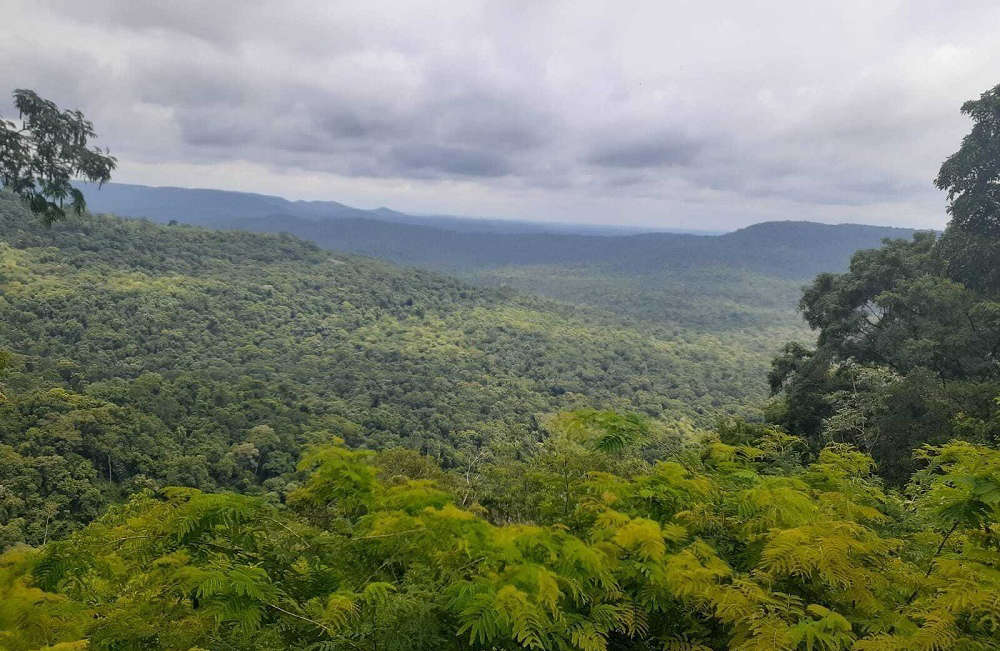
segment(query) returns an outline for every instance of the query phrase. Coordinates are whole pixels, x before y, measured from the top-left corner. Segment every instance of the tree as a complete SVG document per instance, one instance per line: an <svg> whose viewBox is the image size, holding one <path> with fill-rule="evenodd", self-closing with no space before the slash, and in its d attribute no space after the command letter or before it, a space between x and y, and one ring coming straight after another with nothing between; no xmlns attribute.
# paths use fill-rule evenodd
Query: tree
<svg viewBox="0 0 1000 651"><path fill-rule="evenodd" d="M934 185L948 193L949 204L948 211L952 218L952 226L978 235L1000 236L1000 86L996 86L982 94L979 99L965 102L960 111L973 119L974 125L970 133L964 137L960 148L942 164Z"/></svg>
<svg viewBox="0 0 1000 651"><path fill-rule="evenodd" d="M993 443L997 405L990 400L1000 389L1000 176L1000 85L961 107L976 122L957 152L945 161L934 183L948 193L951 221L940 239L932 233L916 233L912 241L886 241L882 248L855 252L848 273L819 275L804 292L799 306L809 326L819 331L815 351L791 343L772 365L771 388L782 397L771 405L769 418L818 445L831 441L850 442L875 457L883 478L901 485L914 469L910 452L924 444L939 444L956 434L980 442Z"/></svg>
<svg viewBox="0 0 1000 651"><path fill-rule="evenodd" d="M938 188L947 191L949 202L948 211L952 219L938 247L942 259L946 262L949 276L978 291L994 294L1000 289L1000 247L996 246L1000 234L1000 85L982 94L979 99L967 101L961 108L962 113L973 118L973 129L964 138L958 151L951 155L942 165L935 183Z"/></svg>
<svg viewBox="0 0 1000 651"><path fill-rule="evenodd" d="M7 400L7 397L4 393L4 385L3 380L6 373L13 365L13 354L8 350L4 349L0 349L0 400Z"/></svg>
<svg viewBox="0 0 1000 651"><path fill-rule="evenodd" d="M27 89L18 89L13 92L15 106L19 114L20 125L13 121L0 119L0 186L21 197L25 204L48 225L65 218L65 204L79 215L86 209L86 203L82 192L71 185L71 179L80 178L101 184L108 182L117 163L107 150L88 147L88 140L96 136L92 123L78 110L61 110L52 102Z"/></svg>

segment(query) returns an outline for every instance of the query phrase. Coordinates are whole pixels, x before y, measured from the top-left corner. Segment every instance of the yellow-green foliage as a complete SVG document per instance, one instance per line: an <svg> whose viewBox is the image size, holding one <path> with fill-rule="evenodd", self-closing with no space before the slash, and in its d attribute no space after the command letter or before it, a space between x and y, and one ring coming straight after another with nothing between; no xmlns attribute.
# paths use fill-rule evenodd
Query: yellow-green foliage
<svg viewBox="0 0 1000 651"><path fill-rule="evenodd" d="M18 651L87 643L91 649L514 649L720 651L941 651L996 648L1000 641L1000 539L1000 452L962 442L923 451L927 468L914 479L907 500L885 493L871 477L871 460L846 445L828 446L809 465L787 468L784 434L772 432L746 446L707 445L700 456L687 454L626 476L595 472L572 492L574 514L566 523L490 522L497 514L459 506L441 482L396 475L391 485L380 483L371 455L335 445L313 450L302 463L310 474L285 508L255 498L182 489L142 494L76 534L40 549L8 552L0 566L0 650ZM598 411L562 418L564 432L582 435L606 420L614 430L630 426Z"/></svg>

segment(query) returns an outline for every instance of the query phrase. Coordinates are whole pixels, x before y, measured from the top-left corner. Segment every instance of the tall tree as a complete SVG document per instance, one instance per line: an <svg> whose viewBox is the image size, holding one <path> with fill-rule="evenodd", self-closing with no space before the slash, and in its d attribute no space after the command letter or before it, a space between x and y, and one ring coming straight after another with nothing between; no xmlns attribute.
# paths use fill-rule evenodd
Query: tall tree
<svg viewBox="0 0 1000 651"><path fill-rule="evenodd" d="M847 274L822 274L805 290L799 306L810 326L819 332L815 351L792 345L774 362L770 385L782 398L771 407L771 419L819 444L831 441L849 441L875 456L884 478L902 484L913 470L911 451L926 443L939 444L954 434L982 442L994 444L997 403L992 399L1000 389L1000 152L1000 89L999 85L961 107L975 123L957 151L944 162L935 183L948 194L951 221L940 239L931 233L917 233L912 241L887 241L881 249L856 252Z"/></svg>
<svg viewBox="0 0 1000 651"><path fill-rule="evenodd" d="M965 102L960 111L973 119L974 125L970 133L964 137L960 148L942 164L934 185L948 193L949 204L948 211L952 218L952 226L981 235L1000 236L1000 84L982 94L979 99Z"/></svg>
<svg viewBox="0 0 1000 651"><path fill-rule="evenodd" d="M65 205L78 214L85 210L86 204L82 192L71 185L71 180L78 178L101 184L109 181L118 161L106 150L88 147L88 141L96 136L92 123L78 110L60 110L56 104L40 97L33 90L17 89L12 93L20 122L0 119L0 186L21 197L29 208L48 225L65 218Z"/></svg>
<svg viewBox="0 0 1000 651"><path fill-rule="evenodd" d="M949 276L978 291L995 294L1000 290L1000 249L997 245L1000 238L1000 85L985 92L978 99L965 102L961 109L962 113L972 118L974 125L970 132L965 136L959 149L944 162L935 181L936 186L948 193L948 211L952 219L938 248L942 258L947 262Z"/></svg>

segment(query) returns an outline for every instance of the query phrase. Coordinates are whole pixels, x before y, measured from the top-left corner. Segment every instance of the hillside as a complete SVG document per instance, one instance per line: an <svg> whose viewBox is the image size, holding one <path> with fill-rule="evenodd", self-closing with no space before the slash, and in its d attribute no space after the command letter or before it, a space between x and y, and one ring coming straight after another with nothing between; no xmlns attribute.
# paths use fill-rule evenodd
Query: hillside
<svg viewBox="0 0 1000 651"><path fill-rule="evenodd" d="M850 256L857 250L879 246L883 238L910 238L913 230L848 224L829 225L806 222L769 222L716 236L675 233L603 234L594 226L590 232L555 232L555 225L489 220L414 217L386 209L363 211L333 202L292 202L276 197L229 192L110 184L99 191L87 190L93 210L256 232L287 232L333 251L353 252L457 275L480 284L500 285L607 311L657 327L671 326L703 332L738 333L751 338L768 337L762 329L780 328L784 337L810 338L795 310L802 285L822 271L845 271Z"/></svg>
<svg viewBox="0 0 1000 651"><path fill-rule="evenodd" d="M0 346L15 353L0 414L5 443L0 448L0 507L8 514L0 532L0 546L20 541L37 543L96 517L107 505L144 486L171 484L282 495L304 444L340 437L353 447L407 447L429 453L448 469L463 465L481 449L527 445L544 437L542 422L556 412L590 407L639 413L655 421L658 445L673 445L693 428L711 425L719 414L753 414L766 397L765 369L783 341L809 338L793 308L800 283L789 270L819 264L832 266L882 230L805 224L764 224L720 237L662 234L616 237L551 234L460 233L372 219L288 220L309 228L335 229L347 249L408 234L409 248L429 267L465 266L464 280L350 254L330 252L287 234L258 234L90 215L45 228L16 201L4 196L0 207ZM455 257L436 260L433 252L454 247ZM360 223L357 241L343 236ZM537 264L547 250L555 263ZM517 287L563 300L520 293Z"/></svg>
<svg viewBox="0 0 1000 651"><path fill-rule="evenodd" d="M595 306L650 323L677 325L702 332L755 334L764 336L772 328L786 329L785 338L807 340L811 338L796 308L804 284L822 271L844 271L852 254L858 250L879 247L883 238L910 238L914 231L858 225L828 225L805 222L773 222L754 225L722 236L686 236L655 234L609 239L606 249L579 253L576 259L555 263L504 264L463 272L461 276L484 283L504 285L584 305Z"/></svg>
<svg viewBox="0 0 1000 651"><path fill-rule="evenodd" d="M467 271L513 265L562 264L586 264L614 273L651 274L689 271L703 267L726 266L745 271L803 280L823 271L845 270L850 255L858 249L877 247L884 238L909 238L913 230L859 225L828 225L805 222L767 222L719 236L661 233L613 236L543 233L496 234L463 232L358 219L321 221L286 215L273 215L265 219L234 219L229 226L259 232L286 232L308 239L332 250L345 250L381 257L402 263L453 271Z"/></svg>
<svg viewBox="0 0 1000 651"><path fill-rule="evenodd" d="M586 406L624 409L649 415L668 438L760 401L766 393L761 372L777 341L775 331L752 337L723 338L675 327L639 326L615 315L350 255L333 255L293 237L162 226L139 220L88 216L44 228L15 201L5 196L0 201L0 347L15 352L14 369L5 380L8 401L0 402L0 426L4 432L0 481L7 487L0 504L9 514L0 540L33 542L95 515L110 501L147 483L279 492L304 443L338 436L359 447L402 445L430 453L447 466L463 463L466 453L497 439L527 442L540 437L538 419L554 412ZM251 464L247 450L260 452Z"/></svg>

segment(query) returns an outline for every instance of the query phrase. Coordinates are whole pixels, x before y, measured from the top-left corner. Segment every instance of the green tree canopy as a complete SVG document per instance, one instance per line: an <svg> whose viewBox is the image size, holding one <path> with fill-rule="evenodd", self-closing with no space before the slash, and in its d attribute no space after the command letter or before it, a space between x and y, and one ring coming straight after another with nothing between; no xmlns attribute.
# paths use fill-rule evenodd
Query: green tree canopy
<svg viewBox="0 0 1000 651"><path fill-rule="evenodd" d="M996 86L982 94L979 99L965 102L960 111L973 119L974 125L969 134L964 137L960 148L943 163L934 184L940 189L947 191L950 204L948 209L954 227L981 235L1000 236L1000 86Z"/></svg>
<svg viewBox="0 0 1000 651"><path fill-rule="evenodd" d="M1000 455L992 449L960 442L922 450L923 469L909 486L907 501L879 487L870 458L844 444L829 445L811 460L802 458L796 439L770 427L729 426L722 442L707 441L672 460L636 467L633 473L590 472L567 497L566 519L525 521L508 510L484 519L481 506L463 507L441 479L396 477L390 485L379 481L373 454L333 445L316 448L303 460L304 483L281 507L258 498L177 488L139 494L85 529L39 550L13 549L0 557L0 649L7 651L55 650L322 649L332 651L468 651L472 649L562 651L884 651L993 649L1000 643L1000 617L997 524L1000 520ZM550 479L538 483L542 503L562 502L561 467L533 468ZM610 413L568 415L598 432L618 430Z"/></svg>
<svg viewBox="0 0 1000 651"><path fill-rule="evenodd" d="M774 362L770 379L772 389L780 395L771 416L778 423L820 445L832 441L849 441L876 457L883 476L902 484L913 470L911 451L926 443L940 443L955 435L991 444L997 443L997 403L993 399L1000 391L1000 161L1000 85L964 104L961 111L975 122L958 151L945 161L935 184L948 193L951 220L945 234L917 233L912 241L888 240L881 249L856 252L847 274L822 274L805 290L799 307L809 325L819 333L815 351L793 343Z"/></svg>
<svg viewBox="0 0 1000 651"><path fill-rule="evenodd" d="M78 110L60 110L54 102L39 97L33 90L17 89L13 94L20 124L10 120L0 119L0 186L20 196L35 214L39 215L47 225L64 218L66 204L79 215L85 210L86 203L82 192L71 184L71 180L78 178L102 184L109 181L118 161L105 150L88 147L88 141L96 136L92 123Z"/></svg>

